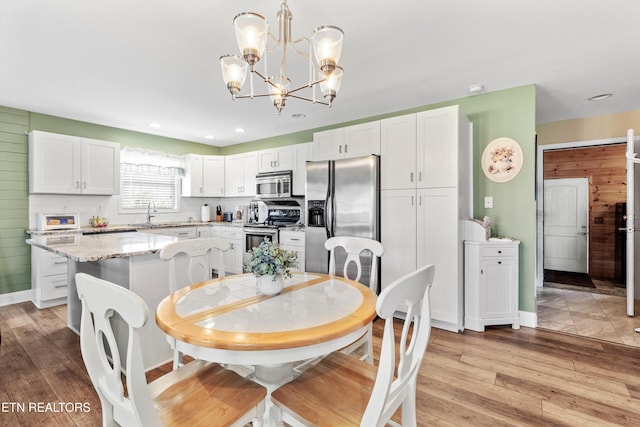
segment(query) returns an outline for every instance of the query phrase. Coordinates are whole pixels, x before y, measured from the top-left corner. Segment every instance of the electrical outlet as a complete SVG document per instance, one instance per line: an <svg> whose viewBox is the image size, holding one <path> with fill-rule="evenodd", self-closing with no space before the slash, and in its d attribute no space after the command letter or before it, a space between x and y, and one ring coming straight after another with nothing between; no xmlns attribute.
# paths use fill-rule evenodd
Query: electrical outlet
<svg viewBox="0 0 640 427"><path fill-rule="evenodd" d="M491 196L485 196L484 199L484 208L493 208L493 197Z"/></svg>

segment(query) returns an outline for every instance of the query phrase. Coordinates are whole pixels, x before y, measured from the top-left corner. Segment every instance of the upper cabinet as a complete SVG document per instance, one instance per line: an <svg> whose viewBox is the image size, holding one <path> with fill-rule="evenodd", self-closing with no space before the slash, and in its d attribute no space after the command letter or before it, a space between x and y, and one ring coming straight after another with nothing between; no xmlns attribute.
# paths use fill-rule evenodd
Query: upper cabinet
<svg viewBox="0 0 640 427"><path fill-rule="evenodd" d="M267 172L293 170L293 150L292 146L287 146L285 147L280 147L258 151L258 157L259 167L258 172L262 173Z"/></svg>
<svg viewBox="0 0 640 427"><path fill-rule="evenodd" d="M29 135L29 193L52 194L67 194L110 195L119 194L120 170L120 145L116 143L39 131L32 131Z"/></svg>
<svg viewBox="0 0 640 427"><path fill-rule="evenodd" d="M471 172L460 170L459 164L462 150L471 150L465 145L461 145L459 141L469 137L469 122L457 106L453 106L381 120L381 189L440 188L457 186L459 182L459 174Z"/></svg>
<svg viewBox="0 0 640 427"><path fill-rule="evenodd" d="M256 183L255 178L258 171L258 152L254 151L235 155L225 156L225 167L226 171L225 178L225 196L238 196L255 197Z"/></svg>
<svg viewBox="0 0 640 427"><path fill-rule="evenodd" d="M182 181L182 197L220 197L225 195L225 160L224 156L206 156L194 154L189 154L184 156L185 162L185 175Z"/></svg>
<svg viewBox="0 0 640 427"><path fill-rule="evenodd" d="M380 154L380 121L371 122L315 133L314 135L311 152L311 158L315 161L358 157L374 154Z"/></svg>

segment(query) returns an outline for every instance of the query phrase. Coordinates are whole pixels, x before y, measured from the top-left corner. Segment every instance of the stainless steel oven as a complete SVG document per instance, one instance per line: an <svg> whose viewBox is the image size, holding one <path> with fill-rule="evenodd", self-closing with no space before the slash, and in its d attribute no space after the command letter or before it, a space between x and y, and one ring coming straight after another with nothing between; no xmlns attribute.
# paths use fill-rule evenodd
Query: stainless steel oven
<svg viewBox="0 0 640 427"><path fill-rule="evenodd" d="M252 249L259 246L260 244L265 238L275 243L278 243L278 226L245 226L243 230L244 232L244 252L250 251Z"/></svg>
<svg viewBox="0 0 640 427"><path fill-rule="evenodd" d="M256 175L256 198L263 199L290 198L292 189L292 170L286 171L262 173Z"/></svg>

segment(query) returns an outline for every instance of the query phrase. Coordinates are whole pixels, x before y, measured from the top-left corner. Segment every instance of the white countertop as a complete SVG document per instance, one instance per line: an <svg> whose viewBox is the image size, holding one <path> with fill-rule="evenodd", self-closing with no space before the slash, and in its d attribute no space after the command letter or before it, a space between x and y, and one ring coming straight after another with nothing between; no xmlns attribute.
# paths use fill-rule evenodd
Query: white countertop
<svg viewBox="0 0 640 427"><path fill-rule="evenodd" d="M89 262L112 258L120 258L155 253L168 244L179 240L179 237L133 231L135 232L128 232L85 235L74 233L47 235L34 235L25 242L29 244L69 258L78 262Z"/></svg>
<svg viewBox="0 0 640 427"><path fill-rule="evenodd" d="M144 224L116 224L103 227L94 227L88 226L72 230L42 230L30 229L26 230L27 234L33 235L50 235L83 234L92 233L90 234L107 233L133 231L138 231L143 232L148 229L176 228L177 227L197 227L214 226L237 227L241 227L245 224L241 222L220 222L216 221L206 222L183 222L177 221L175 222Z"/></svg>

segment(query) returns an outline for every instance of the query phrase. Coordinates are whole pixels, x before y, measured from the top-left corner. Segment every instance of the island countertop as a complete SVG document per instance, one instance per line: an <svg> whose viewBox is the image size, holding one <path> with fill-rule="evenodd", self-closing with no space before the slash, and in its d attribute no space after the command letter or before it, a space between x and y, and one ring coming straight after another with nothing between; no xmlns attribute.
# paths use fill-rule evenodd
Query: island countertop
<svg viewBox="0 0 640 427"><path fill-rule="evenodd" d="M122 232L115 233L84 235L76 233L49 235L33 235L26 243L69 258L78 262L90 262L113 258L122 258L159 252L167 244L180 240L178 237L140 232Z"/></svg>

